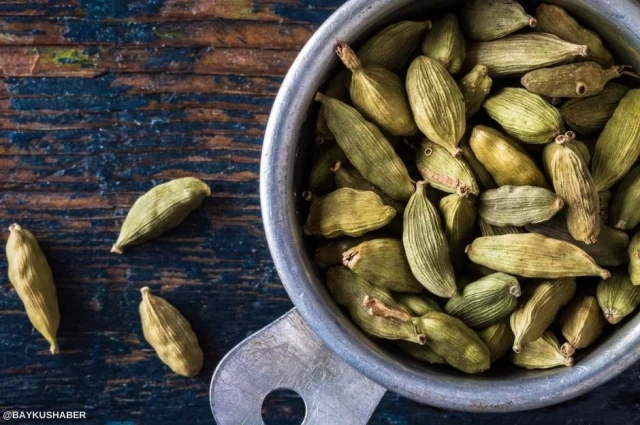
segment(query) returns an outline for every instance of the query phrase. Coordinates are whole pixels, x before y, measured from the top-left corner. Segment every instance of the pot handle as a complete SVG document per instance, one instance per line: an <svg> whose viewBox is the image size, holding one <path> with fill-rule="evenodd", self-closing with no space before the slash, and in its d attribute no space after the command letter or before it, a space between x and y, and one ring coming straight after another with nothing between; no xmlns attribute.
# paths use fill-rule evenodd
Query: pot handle
<svg viewBox="0 0 640 425"><path fill-rule="evenodd" d="M261 412L263 401L268 394L277 389L288 389L296 391L303 399L306 409L306 415L302 425L363 425L367 423L386 390L361 374L345 363L322 344L294 308L271 324L241 342L223 358L213 375L210 391L210 401L213 415L218 425L264 425Z"/></svg>

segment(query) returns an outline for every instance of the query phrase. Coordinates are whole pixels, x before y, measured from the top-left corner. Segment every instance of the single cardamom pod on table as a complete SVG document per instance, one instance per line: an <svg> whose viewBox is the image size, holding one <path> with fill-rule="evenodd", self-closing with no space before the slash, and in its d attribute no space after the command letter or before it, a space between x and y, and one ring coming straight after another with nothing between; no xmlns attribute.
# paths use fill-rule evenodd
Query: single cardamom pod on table
<svg viewBox="0 0 640 425"><path fill-rule="evenodd" d="M113 253L122 254L124 247L140 244L156 237L164 232L177 226L194 210L200 206L205 198L211 194L209 186L198 178L187 177L173 180L169 182L156 186L138 199L131 208L122 226L118 239L111 249Z"/></svg>
<svg viewBox="0 0 640 425"><path fill-rule="evenodd" d="M477 332L480 337L488 348L490 352L491 363L493 363L505 356L510 351L511 351L514 340L514 335L510 327L509 319L506 319Z"/></svg>
<svg viewBox="0 0 640 425"><path fill-rule="evenodd" d="M174 307L162 298L152 295L148 286L141 289L142 301L139 307L139 311L144 337L154 349L161 361L170 367L175 373L188 377L193 377L197 375L203 366L203 353L199 345L198 340L191 326L184 316Z"/></svg>
<svg viewBox="0 0 640 425"><path fill-rule="evenodd" d="M587 135L595 133L604 128L607 122L611 119L617 106L630 89L623 85L612 82L608 82L602 91L592 96L579 98L570 99L561 106L560 112L565 121L571 128L580 133Z"/></svg>
<svg viewBox="0 0 640 425"><path fill-rule="evenodd" d="M471 261L498 271L510 274L533 278L553 278L587 276L599 276L606 280L611 275L607 270L600 268L591 257L578 247L570 243L545 237L539 234L527 233L476 238L467 248L467 253Z"/></svg>
<svg viewBox="0 0 640 425"><path fill-rule="evenodd" d="M573 298L576 290L575 278L570 277L553 280L548 280L532 284L526 288L522 298L522 303L511 315L510 320L511 328L515 336L513 351L517 353L521 351L524 345L539 338L552 323L559 310Z"/></svg>
<svg viewBox="0 0 640 425"><path fill-rule="evenodd" d="M459 85L461 91L465 102L466 118L469 119L473 117L480 109L491 89L493 83L492 79L488 76L488 69L484 65L478 64L472 68L472 70L460 80Z"/></svg>
<svg viewBox="0 0 640 425"><path fill-rule="evenodd" d="M462 67L466 55L465 48L465 40L460 30L458 21L455 15L451 14L447 14L433 23L432 29L427 34L422 44L422 51L424 55L433 59L439 62L452 74L458 73Z"/></svg>
<svg viewBox="0 0 640 425"><path fill-rule="evenodd" d="M477 216L476 208L473 202L467 198L456 194L452 194L445 197L440 200L439 207L443 221L445 233L447 237L449 253L452 263L460 266L465 261L464 250L466 246L473 237L474 224Z"/></svg>
<svg viewBox="0 0 640 425"><path fill-rule="evenodd" d="M59 327L60 319L56 290L51 270L46 258L33 234L16 223L9 227L10 233L6 246L6 255L8 266L8 276L11 283L22 302L28 317L33 327L50 343L50 352L55 355L59 350L56 335Z"/></svg>
<svg viewBox="0 0 640 425"><path fill-rule="evenodd" d="M431 299L421 294L399 293L394 293L393 296L397 303L407 308L416 316L422 316L427 313L433 311L442 312L442 310L438 303Z"/></svg>
<svg viewBox="0 0 640 425"><path fill-rule="evenodd" d="M345 235L359 237L371 231L379 229L387 225L396 215L396 210L389 206L385 205L378 195L369 191L363 191L347 188L342 188L328 194L312 203L307 221L304 227L305 234L321 236L330 239Z"/></svg>
<svg viewBox="0 0 640 425"><path fill-rule="evenodd" d="M610 207L610 211L609 215L611 224L616 228L624 231L633 230L640 222L640 166L635 166L625 177L613 196Z"/></svg>
<svg viewBox="0 0 640 425"><path fill-rule="evenodd" d="M537 22L535 18L526 13L524 9L518 2L510 0L468 0L464 4L460 11L462 16L461 23L465 32L472 40L481 41L488 41L502 38L516 31L526 27L535 27Z"/></svg>
<svg viewBox="0 0 640 425"><path fill-rule="evenodd" d="M503 186L497 189L493 189L483 192L478 199L478 212L483 221L491 225L500 227L507 226L520 226L547 221L563 208L564 202L555 193L543 188L532 186Z"/></svg>
<svg viewBox="0 0 640 425"><path fill-rule="evenodd" d="M586 296L581 298L577 298L568 305L561 318L561 331L567 342L561 346L561 350L565 356L572 356L576 350L588 347L600 337L603 332L606 321L595 296Z"/></svg>
<svg viewBox="0 0 640 425"><path fill-rule="evenodd" d="M572 367L574 364L574 358L565 356L562 351L558 340L552 332L547 331L539 338L524 345L520 353L512 353L511 358L512 363L517 366L529 369L547 369L560 366Z"/></svg>
<svg viewBox="0 0 640 425"><path fill-rule="evenodd" d="M469 194L478 195L480 191L472 171L467 162L462 158L458 157L454 157L443 147L426 139L424 139L419 148L416 159L416 165L421 175L429 184L435 188L448 193L456 193L461 196L465 196Z"/></svg>
<svg viewBox="0 0 640 425"><path fill-rule="evenodd" d="M625 317L632 313L640 303L640 286L637 286L632 283L629 275L621 270L613 273L610 279L606 280L601 280L597 288L597 299L607 321L612 324L617 324Z"/></svg>

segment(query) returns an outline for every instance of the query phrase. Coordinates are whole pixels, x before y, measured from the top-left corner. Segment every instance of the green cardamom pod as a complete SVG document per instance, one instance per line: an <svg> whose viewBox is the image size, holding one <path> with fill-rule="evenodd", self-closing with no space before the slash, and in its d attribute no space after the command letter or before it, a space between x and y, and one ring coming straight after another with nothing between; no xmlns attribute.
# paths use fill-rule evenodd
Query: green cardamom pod
<svg viewBox="0 0 640 425"><path fill-rule="evenodd" d="M363 64L370 66L378 66L389 70L393 72L401 72L418 45L424 33L432 27L431 21L423 21L419 22L409 21L403 21L398 23L388 26L369 39L357 52L358 56Z"/></svg>
<svg viewBox="0 0 640 425"><path fill-rule="evenodd" d="M625 231L634 229L640 222L640 165L633 168L622 181L615 193L611 202L610 211L610 219L615 228Z"/></svg>
<svg viewBox="0 0 640 425"><path fill-rule="evenodd" d="M623 66L615 66L605 69L595 62L582 62L549 68L537 69L526 74L521 78L521 82L524 87L531 92L541 95L553 97L567 97L571 98L592 96L601 92L609 81L619 77L626 73Z"/></svg>
<svg viewBox="0 0 640 425"><path fill-rule="evenodd" d="M568 230L566 217L560 215L554 217L550 220L542 223L527 225L526 230L530 232L540 234L549 238L560 240L574 244L585 252L595 260L597 264L604 267L609 266L619 266L626 262L628 257L627 250L629 243L629 238L626 233L601 223L599 236L596 242L592 244L588 244L575 240Z"/></svg>
<svg viewBox="0 0 640 425"><path fill-rule="evenodd" d="M596 189L595 184L588 167L581 154L574 146L570 137L562 135L556 138L556 142L548 144L543 151L542 162L553 184L556 194L561 197L566 206L565 210L567 221L568 229L573 238L587 244L592 244L596 242L601 229L600 209L598 193Z"/></svg>
<svg viewBox="0 0 640 425"><path fill-rule="evenodd" d="M343 261L343 253L365 241L387 237L389 236L382 231L373 231L375 232L370 232L360 237L346 237L328 240L320 240L320 243L314 254L314 261L320 270L325 270L333 266L342 265Z"/></svg>
<svg viewBox="0 0 640 425"><path fill-rule="evenodd" d="M478 125L474 128L470 138L470 145L475 155L491 175L498 186L510 185L517 186L522 186L526 185L550 188L542 172L533 160L515 141L496 130L485 126Z"/></svg>
<svg viewBox="0 0 640 425"><path fill-rule="evenodd" d="M363 65L352 49L345 43L341 43L336 48L336 52L343 63L351 73L350 96L356 109L368 120L378 125L384 130L395 136L411 136L417 133L418 129L412 115L403 81L395 74L387 69L376 66L369 66Z"/></svg>
<svg viewBox="0 0 640 425"><path fill-rule="evenodd" d="M526 143L541 144L553 141L555 137L564 132L563 120L558 109L547 102L541 97L524 89L507 87L502 89L485 101L483 105L489 116L501 125L508 134Z"/></svg>
<svg viewBox="0 0 640 425"><path fill-rule="evenodd" d="M573 367L574 361L572 357L567 357L562 353L560 345L553 332L547 331L539 338L524 345L521 352L517 353L512 353L511 358L512 363L517 366L529 369L547 369L560 366Z"/></svg>
<svg viewBox="0 0 640 425"><path fill-rule="evenodd" d="M546 189L534 186L503 186L497 189L488 190L482 193L478 199L478 211L484 222L494 226L520 226L547 221L563 208L564 202L554 193Z"/></svg>
<svg viewBox="0 0 640 425"><path fill-rule="evenodd" d="M633 284L628 273L621 271L613 273L610 279L606 280L601 280L597 288L597 299L607 321L612 324L617 324L625 317L632 313L640 303L640 287Z"/></svg>
<svg viewBox="0 0 640 425"><path fill-rule="evenodd" d="M346 103L350 103L350 97L348 87L349 72L347 70L343 70L330 80L325 90L326 95L330 97ZM327 124L324 112L324 107L321 105L319 109L316 124L316 134L323 139L333 139L334 137Z"/></svg>
<svg viewBox="0 0 640 425"><path fill-rule="evenodd" d="M568 134L571 135L571 144L569 145L580 157L583 161L586 166L589 167L591 159L591 153L588 147L582 142L578 140L572 138L575 137L575 133L571 132L568 132L564 135Z"/></svg>
<svg viewBox="0 0 640 425"><path fill-rule="evenodd" d="M640 154L640 120L638 116L640 112L640 88L629 91L622 100L600 135L597 142L592 162L592 174L598 191L608 189L624 176L634 164Z"/></svg>
<svg viewBox="0 0 640 425"><path fill-rule="evenodd" d="M514 336L510 326L509 319L506 319L477 332L480 337L488 348L490 352L491 363L493 363L505 356L511 349L514 341Z"/></svg>
<svg viewBox="0 0 640 425"><path fill-rule="evenodd" d="M483 164L478 159L475 155L469 143L468 138L464 138L460 143L459 147L462 152L462 156L471 170L481 190L486 190L496 188L497 186L492 177Z"/></svg>
<svg viewBox="0 0 640 425"><path fill-rule="evenodd" d="M447 364L446 360L442 357L437 354L429 347L425 345L422 345L405 341L399 341L398 345L401 350L409 356L421 361L427 362L433 364Z"/></svg>
<svg viewBox="0 0 640 425"><path fill-rule="evenodd" d="M573 58L587 55L588 49L587 45L579 45L570 43L550 34L536 33L528 33L509 36L498 40L473 43L468 46L465 67L469 69L478 64L485 65L489 70L489 76L496 77L514 75L520 75L532 70L572 60Z"/></svg>
<svg viewBox="0 0 640 425"><path fill-rule="evenodd" d="M457 146L465 131L466 126L464 98L457 84L446 69L437 61L425 56L420 56L413 61L409 68L406 80L407 92L416 123L423 134L430 140L448 149L454 157L461 153Z"/></svg>
<svg viewBox="0 0 640 425"><path fill-rule="evenodd" d="M349 311L355 323L366 332L371 335L380 338L392 340L404 340L424 345L424 335L418 333L416 326L411 322L411 317L406 309L394 301L389 291L375 286L362 279L345 267L333 267L327 271L327 287L337 303L346 307ZM370 298L381 300L387 306L398 311L393 317L374 314L370 314L370 308L366 302ZM402 312L407 316L402 318Z"/></svg>
<svg viewBox="0 0 640 425"><path fill-rule="evenodd" d="M33 326L47 341L50 345L50 352L55 355L59 350L56 335L59 327L60 317L56 289L51 270L47 260L39 245L38 241L31 232L14 223L9 229L10 233L6 246L6 255L8 266L8 274L9 280L22 302L28 317Z"/></svg>
<svg viewBox="0 0 640 425"><path fill-rule="evenodd" d="M604 128L606 124L613 115L615 110L622 99L630 89L623 85L611 82L605 85L604 89L597 94L589 97L571 99L564 103L560 109L560 112L567 124L573 129L582 134L586 135L595 133Z"/></svg>
<svg viewBox="0 0 640 425"><path fill-rule="evenodd" d="M371 231L379 229L385 226L396 216L396 212L392 207L385 205L378 195L369 191L363 191L347 188L342 188L328 194L312 203L307 221L304 227L305 234L321 236L327 238L334 238L344 235L355 237L361 236Z"/></svg>
<svg viewBox="0 0 640 425"><path fill-rule="evenodd" d="M424 139L419 149L416 159L416 164L419 171L423 178L433 187L447 193L456 193L463 197L469 194L478 195L480 191L472 171L468 164L464 159L450 155L447 149L428 140Z"/></svg>
<svg viewBox="0 0 640 425"><path fill-rule="evenodd" d="M603 66L610 66L614 64L614 59L610 52L605 48L600 37L594 32L585 28L581 25L563 9L557 6L548 4L542 4L537 8L536 15L537 23L536 30L545 33L554 34L562 39L572 43L588 46L588 53L583 60L591 60L597 62Z"/></svg>
<svg viewBox="0 0 640 425"><path fill-rule="evenodd" d="M470 0L465 2L461 10L462 17L461 22L462 26L466 33L472 40L481 41L488 41L502 38L522 28L536 26L536 19L526 13L524 9L518 2L510 0Z"/></svg>
<svg viewBox="0 0 640 425"><path fill-rule="evenodd" d="M467 248L467 253L471 261L502 272L532 278L556 278L578 276L599 276L606 280L611 274L598 266L594 260L580 248L570 243L545 237L539 234L527 233L476 238Z"/></svg>
<svg viewBox="0 0 640 425"><path fill-rule="evenodd" d="M630 276L631 281L633 285L640 285L640 231L634 235L631 241L628 248L629 261L629 265L628 269Z"/></svg>
<svg viewBox="0 0 640 425"><path fill-rule="evenodd" d="M422 316L427 313L433 311L441 312L442 310L438 303L431 299L421 294L420 295L407 293L397 293L392 295L397 303L405 307L409 310L416 316Z"/></svg>
<svg viewBox="0 0 640 425"><path fill-rule="evenodd" d="M464 62L466 54L465 49L465 40L460 30L458 21L455 15L451 14L446 14L445 16L433 22L432 29L427 34L422 44L422 51L424 55L441 63L451 74L455 74L460 71Z"/></svg>
<svg viewBox="0 0 640 425"><path fill-rule="evenodd" d="M344 152L350 163L369 181L393 198L399 201L405 201L409 199L413 191L413 185L406 167L382 132L373 124L369 122L355 109L341 102L318 93L315 98L323 104L328 125L335 137L338 144Z"/></svg>
<svg viewBox="0 0 640 425"><path fill-rule="evenodd" d="M323 195L335 189L335 178L331 168L334 163L339 162L345 163L347 160L346 156L338 144L336 144L321 153L313 164L309 178L309 182L308 186L310 191L315 194Z"/></svg>
<svg viewBox="0 0 640 425"><path fill-rule="evenodd" d="M482 237L483 236L496 236L503 235L525 233L521 228L514 226L506 225L508 226L494 226L488 223L480 216L478 220L478 226Z"/></svg>
<svg viewBox="0 0 640 425"><path fill-rule="evenodd" d="M335 183L337 188L349 188L366 191L371 191L377 194L385 204L394 208L397 212L401 214L404 212L405 206L401 203L396 201L373 184L366 180L358 170L347 164L337 161L331 167L331 171L335 172Z"/></svg>
<svg viewBox="0 0 640 425"><path fill-rule="evenodd" d="M515 277L502 273L494 273L465 286L461 294L456 295L449 300L445 306L445 311L452 316L459 318L468 326L474 328L484 328L494 324L509 316L517 306L521 292L519 282Z"/></svg>
<svg viewBox="0 0 640 425"><path fill-rule="evenodd" d="M445 359L448 364L466 373L472 374L487 370L490 366L490 353L488 348L475 332L458 319L440 312L430 312L421 317L412 319L419 331L426 335L425 345L437 354Z"/></svg>
<svg viewBox="0 0 640 425"><path fill-rule="evenodd" d="M510 320L511 328L515 336L513 351L519 353L527 343L534 341L541 337L553 321L560 309L572 299L576 290L575 278L569 277L555 280L548 280L531 284L524 292L521 305L511 314Z"/></svg>
<svg viewBox="0 0 640 425"><path fill-rule="evenodd" d="M373 285L381 287L398 292L409 292L413 293L422 292L424 288L414 277L408 263L402 241L390 238L367 240L343 253L343 265L347 267L360 277Z"/></svg>
<svg viewBox="0 0 640 425"><path fill-rule="evenodd" d="M113 253L121 254L126 246L137 245L154 238L166 231L179 225L190 213L201 205L203 201L211 192L209 186L201 180L191 177L186 177L173 180L155 187L139 198L131 208L122 226L118 239L111 249Z"/></svg>
<svg viewBox="0 0 640 425"><path fill-rule="evenodd" d="M403 242L409 264L414 275L431 293L444 298L449 298L456 293L456 286L454 273L449 254L447 239L442 227L438 211L427 198L425 192L426 182L418 182L415 193L411 198L405 210L404 221Z"/></svg>
<svg viewBox="0 0 640 425"><path fill-rule="evenodd" d="M572 356L577 349L586 348L594 342L602 335L606 321L595 296L586 296L581 298L576 299L569 304L563 313L560 321L562 334L568 342L562 345L561 350L565 356Z"/></svg>
<svg viewBox="0 0 640 425"><path fill-rule="evenodd" d="M445 197L440 200L439 207L443 220L444 227L448 242L449 255L453 264L459 265L465 262L464 249L473 237L474 224L477 216L476 208L473 202L466 198L456 194L452 194Z"/></svg>
<svg viewBox="0 0 640 425"><path fill-rule="evenodd" d="M480 109L491 89L493 83L492 79L488 76L488 70L484 65L478 64L472 68L472 70L460 80L459 85L461 91L465 102L466 118L469 119L473 117Z"/></svg>

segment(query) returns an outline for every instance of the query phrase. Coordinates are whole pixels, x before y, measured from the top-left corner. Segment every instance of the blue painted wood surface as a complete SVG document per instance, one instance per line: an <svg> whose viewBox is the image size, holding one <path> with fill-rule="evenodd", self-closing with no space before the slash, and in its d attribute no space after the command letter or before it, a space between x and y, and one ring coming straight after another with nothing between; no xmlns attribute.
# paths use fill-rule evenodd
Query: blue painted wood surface
<svg viewBox="0 0 640 425"><path fill-rule="evenodd" d="M59 336L61 355L51 356L42 337L34 331L7 279L6 261L0 263L0 410L86 410L89 423L130 424L212 424L208 401L209 380L217 362L236 344L292 307L273 267L263 235L258 198L258 171L262 136L274 96L289 65L313 31L343 0L7 0L0 2L0 228L5 229L15 220L36 233L52 266L57 285L62 319ZM504 415L478 415L441 411L387 393L371 424L506 424L550 423L630 425L640 423L640 364L603 387L572 402L538 411ZM141 194L159 182L186 175L197 175L209 183L214 194L181 226L153 242L129 250L123 257L108 253L130 204ZM179 308L193 325L205 353L205 367L196 379L187 379L174 375L160 362L142 336L138 318L139 288L147 285ZM286 398L279 403L273 423L290 424Z"/></svg>

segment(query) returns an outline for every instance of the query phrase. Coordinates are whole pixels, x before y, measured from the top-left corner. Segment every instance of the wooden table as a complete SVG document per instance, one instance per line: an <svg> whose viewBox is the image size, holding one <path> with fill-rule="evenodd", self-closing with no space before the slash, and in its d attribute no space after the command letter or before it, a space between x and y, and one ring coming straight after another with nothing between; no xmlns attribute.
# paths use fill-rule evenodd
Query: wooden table
<svg viewBox="0 0 640 425"><path fill-rule="evenodd" d="M8 282L6 261L0 262L0 404L0 410L85 410L89 423L127 424L158 423L212 424L208 400L209 381L217 362L236 344L292 307L273 267L263 234L258 197L258 174L261 143L271 104L287 69L313 31L343 1L339 0L5 0L0 3L0 200L0 228L18 222L35 232L52 266L58 289L62 321L59 333L60 355L49 355L45 341L30 325L19 299ZM371 424L467 424L559 423L588 424L595 423L640 424L640 364L604 387L572 402L540 411L507 415L473 415L435 410L388 393L374 416ZM209 182L214 194L184 224L155 241L116 256L108 251L133 200L159 182L193 174ZM160 362L142 336L138 317L139 289L147 285L178 307L192 323L205 353L205 367L195 380L176 376ZM290 424L288 398L278 402L274 424Z"/></svg>

